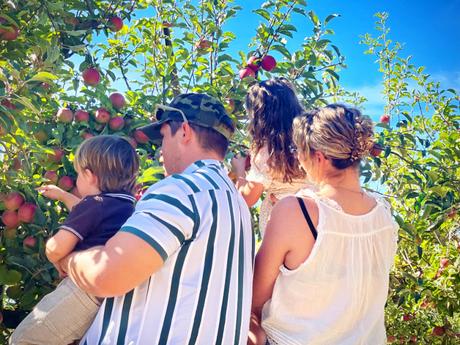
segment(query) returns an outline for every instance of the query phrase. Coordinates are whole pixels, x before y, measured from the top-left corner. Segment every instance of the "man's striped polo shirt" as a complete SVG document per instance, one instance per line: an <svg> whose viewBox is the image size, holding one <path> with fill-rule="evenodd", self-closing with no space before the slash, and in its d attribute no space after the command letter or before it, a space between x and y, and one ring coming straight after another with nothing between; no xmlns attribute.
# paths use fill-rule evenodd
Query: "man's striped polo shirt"
<svg viewBox="0 0 460 345"><path fill-rule="evenodd" d="M135 212L120 230L137 235L151 245L164 258L164 266L146 281L123 296L105 299L93 323L81 343L90 345L101 344L128 344L132 345L169 344L185 345L190 344L246 344L247 340L252 294L252 284L254 249L254 241L249 210L244 200L228 177L221 162L214 160L201 160L191 165L183 173L170 176L150 187L136 206Z"/></svg>

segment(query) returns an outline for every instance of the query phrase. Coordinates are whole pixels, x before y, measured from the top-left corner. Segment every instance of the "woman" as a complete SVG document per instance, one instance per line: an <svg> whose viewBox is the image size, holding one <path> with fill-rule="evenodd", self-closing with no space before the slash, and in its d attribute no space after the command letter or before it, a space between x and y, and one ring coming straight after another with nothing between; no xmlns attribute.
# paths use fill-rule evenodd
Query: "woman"
<svg viewBox="0 0 460 345"><path fill-rule="evenodd" d="M259 225L262 237L274 202L284 196L293 194L306 185L304 172L300 168L295 154L291 152L292 142L292 125L294 118L302 113L303 109L296 95L293 85L286 78L276 78L258 83L251 86L246 96L245 107L250 118L249 131L252 140L251 155L251 166L247 175L245 169L246 157L239 157L232 160L233 169L237 177L236 185L250 207L254 205L265 191L267 195L260 208Z"/></svg>
<svg viewBox="0 0 460 345"><path fill-rule="evenodd" d="M357 111L340 105L330 105L324 108L310 112L295 119L293 139L296 146L300 163L316 186L315 191L302 191L303 197L288 197L278 202L274 208L260 249L256 257L251 328L249 344L318 344L325 345L386 344L384 321L384 307L388 292L389 274L396 248L397 226L392 217L389 205L383 200L364 191L360 185L359 164L373 146L372 122Z"/></svg>

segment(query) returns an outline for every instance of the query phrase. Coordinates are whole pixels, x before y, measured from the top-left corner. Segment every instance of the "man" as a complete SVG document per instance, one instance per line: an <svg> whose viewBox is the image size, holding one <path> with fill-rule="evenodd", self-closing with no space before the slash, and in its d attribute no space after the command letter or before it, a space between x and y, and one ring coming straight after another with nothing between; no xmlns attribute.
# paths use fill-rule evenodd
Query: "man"
<svg viewBox="0 0 460 345"><path fill-rule="evenodd" d="M96 318L80 344L99 344L246 344L250 313L253 266L254 244L249 211L243 199L227 176L222 164L234 126L220 102L207 95L191 93L178 96L168 106L158 105L156 109L156 122L140 129L154 142L161 141L165 172L168 177L149 188L137 205L135 212L116 235L103 246L70 255L60 263L77 285L89 293L106 298Z"/></svg>

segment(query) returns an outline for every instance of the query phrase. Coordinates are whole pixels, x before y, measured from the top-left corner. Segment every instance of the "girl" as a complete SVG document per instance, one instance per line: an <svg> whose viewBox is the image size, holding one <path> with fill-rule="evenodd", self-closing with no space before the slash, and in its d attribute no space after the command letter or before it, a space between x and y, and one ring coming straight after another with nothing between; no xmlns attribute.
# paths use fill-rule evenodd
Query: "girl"
<svg viewBox="0 0 460 345"><path fill-rule="evenodd" d="M251 86L246 96L245 105L250 120L249 127L252 143L250 154L251 160L251 166L247 174L245 168L246 157L237 157L232 160L232 166L237 178L236 185L249 207L253 206L265 191L267 197L263 200L260 210L259 227L262 237L273 205L279 199L287 195L294 194L300 189L307 185L305 174L301 169L295 155L292 151L292 127L293 119L302 113L303 109L296 95L293 85L286 78L277 78L258 83Z"/></svg>

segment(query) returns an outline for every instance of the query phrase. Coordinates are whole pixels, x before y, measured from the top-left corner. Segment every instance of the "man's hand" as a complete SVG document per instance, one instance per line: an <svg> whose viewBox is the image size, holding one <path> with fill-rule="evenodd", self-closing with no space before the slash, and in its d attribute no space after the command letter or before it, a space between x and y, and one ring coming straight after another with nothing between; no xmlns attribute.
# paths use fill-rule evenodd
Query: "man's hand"
<svg viewBox="0 0 460 345"><path fill-rule="evenodd" d="M247 162L248 156L244 156L240 154L238 154L231 160L232 170L236 173L237 177L244 177L245 175Z"/></svg>

